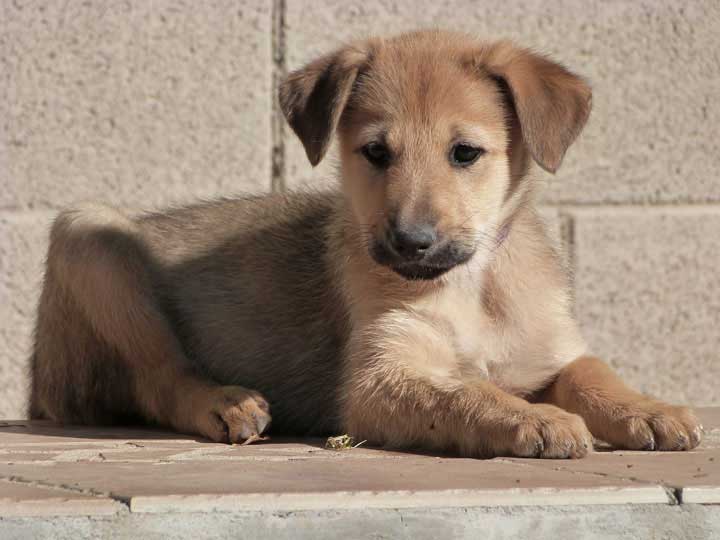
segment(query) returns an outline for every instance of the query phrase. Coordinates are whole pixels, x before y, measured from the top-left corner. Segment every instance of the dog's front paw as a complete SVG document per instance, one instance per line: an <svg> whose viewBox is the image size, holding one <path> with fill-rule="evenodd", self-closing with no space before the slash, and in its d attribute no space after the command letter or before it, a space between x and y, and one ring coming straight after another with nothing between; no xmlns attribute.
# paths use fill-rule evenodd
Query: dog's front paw
<svg viewBox="0 0 720 540"><path fill-rule="evenodd" d="M515 428L511 452L514 456L523 457L554 458L582 458L593 449L593 439L583 419L579 416L565 411L552 405L544 404L535 404L530 407L528 412L522 415L518 424Z"/></svg>
<svg viewBox="0 0 720 540"><path fill-rule="evenodd" d="M193 414L194 426L198 433L216 442L236 443L255 440L269 427L271 420L268 403L259 393L239 386L220 386L207 389L199 398L195 400Z"/></svg>
<svg viewBox="0 0 720 540"><path fill-rule="evenodd" d="M659 401L648 399L643 399L633 403L616 405L610 418L603 439L616 448L635 450L663 450L670 451L689 450L696 447L700 443L702 436L702 427L690 408L670 405Z"/></svg>

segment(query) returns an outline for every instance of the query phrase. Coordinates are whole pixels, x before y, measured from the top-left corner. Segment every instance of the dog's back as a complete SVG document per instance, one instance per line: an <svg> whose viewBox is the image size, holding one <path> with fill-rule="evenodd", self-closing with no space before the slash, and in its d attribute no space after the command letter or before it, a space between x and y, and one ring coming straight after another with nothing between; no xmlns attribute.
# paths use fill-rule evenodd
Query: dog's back
<svg viewBox="0 0 720 540"><path fill-rule="evenodd" d="M68 257L68 222L96 222L95 232L78 231L74 234L96 235L106 241L116 234L115 244L126 243L125 255L134 250L143 253L143 265L151 275L153 301L167 318L188 359L201 372L224 384L241 384L261 391L273 405L273 424L285 433L317 433L333 429L337 420L333 415L345 314L327 263L330 226L341 200L333 193L299 193L287 196L275 195L222 200L143 216L129 223L111 210L95 206L61 214L55 226L52 241L65 244L63 258ZM72 297L68 296L67 265L56 260L57 249L51 247L33 358L32 416L67 421L123 422L134 418L134 410L122 410L131 403L132 386L118 364L114 347L105 342ZM84 265L83 253L75 251L76 265Z"/></svg>

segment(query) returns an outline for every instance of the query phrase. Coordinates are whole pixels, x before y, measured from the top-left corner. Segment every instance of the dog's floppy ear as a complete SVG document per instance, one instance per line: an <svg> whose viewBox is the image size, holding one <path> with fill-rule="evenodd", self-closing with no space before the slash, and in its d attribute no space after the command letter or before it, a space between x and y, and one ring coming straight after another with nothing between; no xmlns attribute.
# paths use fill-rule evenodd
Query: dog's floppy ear
<svg viewBox="0 0 720 540"><path fill-rule="evenodd" d="M358 72L367 59L367 53L361 46L350 46L320 58L300 69L291 73L282 83L279 90L279 100L281 109L289 124L304 146L309 161L314 166L320 162L326 153L349 97Z"/></svg>
<svg viewBox="0 0 720 540"><path fill-rule="evenodd" d="M544 169L554 173L559 167L566 151L582 130L589 116L591 108L591 89L587 82L558 64L542 56L518 47L508 42L500 42L486 47L473 55L474 66L499 79L509 90L525 143L534 160Z"/></svg>

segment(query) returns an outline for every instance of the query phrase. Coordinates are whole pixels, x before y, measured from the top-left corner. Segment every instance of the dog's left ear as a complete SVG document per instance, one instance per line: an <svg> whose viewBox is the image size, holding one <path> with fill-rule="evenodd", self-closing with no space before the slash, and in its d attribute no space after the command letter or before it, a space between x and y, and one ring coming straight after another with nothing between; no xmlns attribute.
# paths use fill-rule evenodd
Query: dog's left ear
<svg viewBox="0 0 720 540"><path fill-rule="evenodd" d="M474 68L500 80L509 90L525 143L534 160L544 169L554 173L560 166L566 151L582 130L590 114L592 93L588 83L562 66L542 56L515 46L508 42L500 42L473 52L471 62Z"/></svg>
<svg viewBox="0 0 720 540"><path fill-rule="evenodd" d="M337 128L359 70L367 60L367 52L361 45L347 47L316 60L289 75L282 83L279 90L279 101L281 109L287 121L304 146L309 161L314 167L320 162L326 153Z"/></svg>

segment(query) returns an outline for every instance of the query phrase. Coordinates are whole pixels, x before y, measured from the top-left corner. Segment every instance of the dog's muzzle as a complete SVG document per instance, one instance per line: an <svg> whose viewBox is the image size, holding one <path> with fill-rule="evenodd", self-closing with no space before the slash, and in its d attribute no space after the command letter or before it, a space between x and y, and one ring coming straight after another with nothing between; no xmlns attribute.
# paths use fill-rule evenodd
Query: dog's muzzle
<svg viewBox="0 0 720 540"><path fill-rule="evenodd" d="M382 238L376 238L371 247L370 252L372 257L377 263L388 267L406 279L411 280L428 280L435 279L456 266L468 261L474 253L474 248L449 239L442 239L435 228L428 224L417 224L403 227L388 226Z"/></svg>

